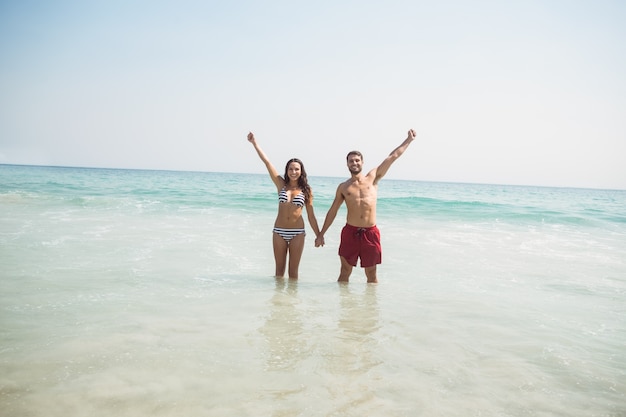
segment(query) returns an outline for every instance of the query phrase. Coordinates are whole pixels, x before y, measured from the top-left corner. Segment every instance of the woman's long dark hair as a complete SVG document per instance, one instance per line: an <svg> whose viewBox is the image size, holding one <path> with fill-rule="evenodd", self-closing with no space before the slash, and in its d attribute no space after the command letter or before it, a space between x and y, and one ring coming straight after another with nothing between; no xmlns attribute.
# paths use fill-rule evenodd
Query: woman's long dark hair
<svg viewBox="0 0 626 417"><path fill-rule="evenodd" d="M310 198L311 193L311 189L308 182L306 171L304 165L300 159L296 158L293 158L286 162L284 177L283 178L286 184L289 182L288 178L288 171L289 165L293 162L299 163L301 170L301 174L298 180L298 185L304 194L306 203Z"/></svg>

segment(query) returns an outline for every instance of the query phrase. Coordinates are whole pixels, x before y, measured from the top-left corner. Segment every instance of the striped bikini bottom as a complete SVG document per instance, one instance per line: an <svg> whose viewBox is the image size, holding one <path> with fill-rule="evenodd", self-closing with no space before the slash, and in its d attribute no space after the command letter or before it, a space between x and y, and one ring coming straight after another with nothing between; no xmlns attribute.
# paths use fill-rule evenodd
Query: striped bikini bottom
<svg viewBox="0 0 626 417"><path fill-rule="evenodd" d="M280 236L288 243L294 237L300 234L305 234L305 230L304 228L294 229L289 229L273 227L273 232L278 234Z"/></svg>

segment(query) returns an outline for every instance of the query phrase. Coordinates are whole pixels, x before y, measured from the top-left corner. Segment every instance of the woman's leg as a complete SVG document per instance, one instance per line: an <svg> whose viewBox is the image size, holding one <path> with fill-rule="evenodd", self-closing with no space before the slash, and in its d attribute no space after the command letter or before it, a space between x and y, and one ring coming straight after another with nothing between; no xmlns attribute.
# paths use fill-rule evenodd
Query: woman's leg
<svg viewBox="0 0 626 417"><path fill-rule="evenodd" d="M289 278L296 279L298 278L298 273L300 261L303 253L305 242L305 233L301 233L293 237L290 242L288 246L289 258L289 267L288 271L289 275Z"/></svg>
<svg viewBox="0 0 626 417"><path fill-rule="evenodd" d="M274 232L273 235L273 247L276 267L275 272L275 277L284 277L285 274L288 245L287 243L281 236Z"/></svg>

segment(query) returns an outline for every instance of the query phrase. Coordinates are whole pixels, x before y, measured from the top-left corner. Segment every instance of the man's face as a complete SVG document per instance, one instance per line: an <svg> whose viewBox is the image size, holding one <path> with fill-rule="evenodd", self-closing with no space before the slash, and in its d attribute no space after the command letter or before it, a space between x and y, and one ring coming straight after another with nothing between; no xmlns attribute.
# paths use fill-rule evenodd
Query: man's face
<svg viewBox="0 0 626 417"><path fill-rule="evenodd" d="M350 155L347 160L347 164L349 171L353 174L358 174L361 172L362 168L362 161L360 156L356 155Z"/></svg>

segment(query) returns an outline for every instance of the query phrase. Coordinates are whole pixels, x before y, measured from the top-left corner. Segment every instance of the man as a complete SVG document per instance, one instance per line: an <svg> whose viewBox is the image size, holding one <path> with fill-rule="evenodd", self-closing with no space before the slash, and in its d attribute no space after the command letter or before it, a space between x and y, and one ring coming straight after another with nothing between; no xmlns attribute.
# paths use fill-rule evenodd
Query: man
<svg viewBox="0 0 626 417"><path fill-rule="evenodd" d="M341 233L341 240L338 253L341 261L341 268L338 281L347 283L359 257L364 268L368 283L377 283L376 266L382 262L382 251L379 231L376 224L377 185L379 181L387 172L390 167L405 151L416 136L416 132L412 128L403 143L391 152L381 164L364 175L362 174L363 158L360 152L352 151L347 156L347 165L352 177L339 185L333 202L327 213L324 224L315 242L316 247L325 245L324 235L334 220L341 205L345 201L347 209L347 222Z"/></svg>

